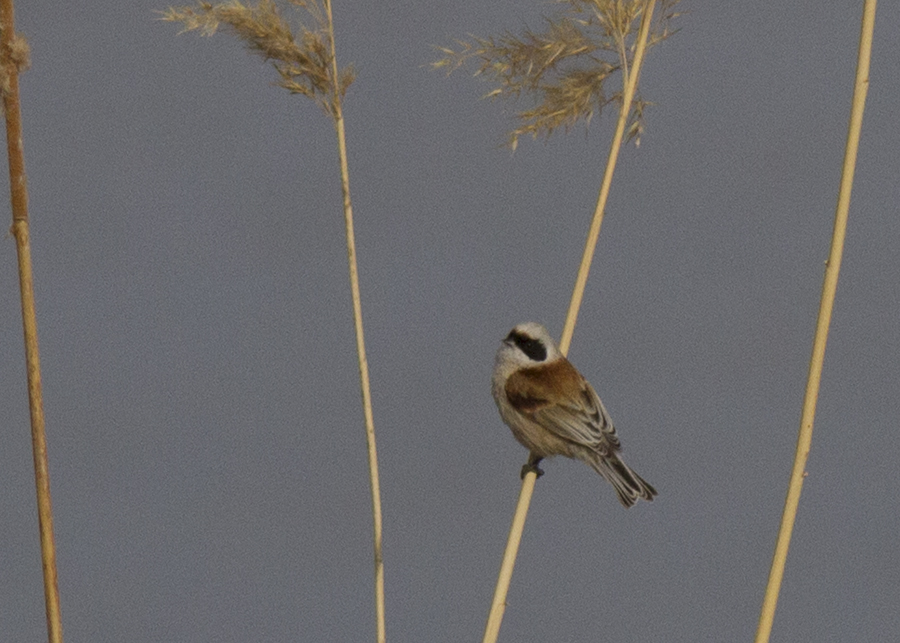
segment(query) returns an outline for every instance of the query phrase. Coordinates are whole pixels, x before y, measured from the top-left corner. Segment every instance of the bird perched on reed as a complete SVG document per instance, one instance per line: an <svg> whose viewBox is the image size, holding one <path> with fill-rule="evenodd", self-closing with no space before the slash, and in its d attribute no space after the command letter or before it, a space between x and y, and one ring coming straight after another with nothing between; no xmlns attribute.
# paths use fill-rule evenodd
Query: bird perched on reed
<svg viewBox="0 0 900 643"><path fill-rule="evenodd" d="M632 506L639 497L651 501L658 492L623 462L619 454L621 447L614 425L595 390L570 362L564 357L544 326L531 322L516 325L503 341L496 355L492 381L492 393L504 422L510 427L515 438L530 451L529 461L522 469L523 478L527 470L533 470L540 476L544 472L537 466L542 459L555 455L562 455L585 462L613 485L620 501L626 508Z"/></svg>

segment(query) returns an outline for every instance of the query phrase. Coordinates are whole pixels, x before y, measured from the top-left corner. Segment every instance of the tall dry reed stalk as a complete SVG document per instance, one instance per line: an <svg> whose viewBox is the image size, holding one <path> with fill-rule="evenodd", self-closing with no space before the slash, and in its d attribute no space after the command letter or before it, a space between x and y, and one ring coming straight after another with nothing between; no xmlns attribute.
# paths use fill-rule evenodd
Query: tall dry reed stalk
<svg viewBox="0 0 900 643"><path fill-rule="evenodd" d="M199 1L196 6L173 7L163 12L162 20L183 23L185 31L200 30L201 34L211 36L222 26L242 40L250 51L271 62L279 77L277 84L292 93L304 95L314 100L332 120L337 138L346 239L360 381L368 454L372 500L375 580L376 640L381 643L386 641L381 497L368 365L366 357L349 177L349 168L342 103L347 90L354 77L353 68L338 69L331 0L285 0L307 18L296 33L284 18L273 0L260 0L257 5L247 6L235 1L216 5Z"/></svg>
<svg viewBox="0 0 900 643"><path fill-rule="evenodd" d="M580 122L589 123L594 115L610 104L618 105L619 113L597 201L572 295L559 348L564 355L568 352L597 242L614 171L623 140L640 137L643 130L642 117L646 104L638 94L639 75L646 49L671 35L668 24L677 14L673 11L677 0L662 0L658 20L653 19L656 0L567 0L568 9L559 16L547 19L547 29L542 32L526 31L522 37L507 35L458 42L459 49L439 48L446 56L432 66L453 71L470 59L479 60L477 74L486 75L499 85L486 96L517 98L522 95L532 95L535 105L518 113L519 126L510 133L508 143L515 150L521 135L548 136L558 129L568 130ZM483 638L483 643L495 643L498 637L515 562L537 476L532 469L524 476ZM621 88L608 96L605 91L608 81L617 71L621 76Z"/></svg>
<svg viewBox="0 0 900 643"><path fill-rule="evenodd" d="M41 376L29 231L28 198L19 94L18 74L28 65L28 44L21 35L15 33L14 8L12 0L0 0L0 83L6 127L12 218L11 233L16 242L23 324L34 465L48 639L52 643L63 643L62 626L57 574L48 460L43 409Z"/></svg>
<svg viewBox="0 0 900 643"><path fill-rule="evenodd" d="M796 517L809 454L828 333L836 292L846 231L852 187L869 79L869 72L876 6L876 0L866 0L863 7L855 82L843 164L829 256L826 266L802 412L794 461L769 577L754 643L765 643L769 641L792 532Z"/></svg>

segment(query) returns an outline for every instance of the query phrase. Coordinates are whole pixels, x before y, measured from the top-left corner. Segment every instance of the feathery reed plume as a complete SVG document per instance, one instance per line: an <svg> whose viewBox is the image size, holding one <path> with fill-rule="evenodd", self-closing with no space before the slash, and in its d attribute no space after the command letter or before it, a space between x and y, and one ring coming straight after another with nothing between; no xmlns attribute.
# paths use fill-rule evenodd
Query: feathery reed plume
<svg viewBox="0 0 900 643"><path fill-rule="evenodd" d="M432 64L434 68L444 68L451 72L473 58L479 61L475 74L489 77L497 86L487 97L519 98L524 95L532 98L534 106L516 114L520 125L510 132L508 143L515 151L520 135L549 137L557 129L569 130L581 121L587 124L609 104L619 105L619 116L560 342L560 352L567 355L597 241L616 163L623 139L638 141L643 129L643 112L647 103L638 95L638 78L646 49L671 35L670 21L678 15L673 9L679 0L658 0L661 8L657 18L653 18L656 0L559 0L568 5L561 16L545 19L546 29L540 33L528 30L520 37L507 33L501 37L475 38L471 41L458 41L459 49L438 48L446 57ZM536 479L533 469L524 476L483 639L483 643L495 643L498 636L515 561ZM605 88L617 71L621 77L621 86L610 93Z"/></svg>
<svg viewBox="0 0 900 643"><path fill-rule="evenodd" d="M852 187L869 79L869 71L877 0L865 0L860 31L857 68L846 144L829 257L826 264L819 309L794 459L781 522L754 643L765 643L769 641L792 532L797 513L809 453L829 327L836 293L846 231Z"/></svg>
<svg viewBox="0 0 900 643"><path fill-rule="evenodd" d="M473 59L477 61L476 75L484 76L497 86L485 97L518 99L524 95L530 97L534 105L516 113L520 125L509 133L508 144L515 150L520 136L548 137L559 128L568 131L582 120L586 125L608 105L622 104L622 88L607 92L610 78L619 72L626 78L634 61L639 26L647 0L558 0L567 6L556 16L544 19L545 27L542 31L525 30L521 37L510 33L485 38L473 37L469 40L458 40L456 48L438 47L445 57L433 63L432 67L452 72ZM647 48L673 35L669 24L678 14L673 9L679 0L662 0L660 10L648 36ZM632 103L627 140L638 139L643 129L642 113L647 104L638 93Z"/></svg>
<svg viewBox="0 0 900 643"><path fill-rule="evenodd" d="M335 118L341 101L355 76L351 65L337 72L333 68L334 53L331 48L332 25L329 21L330 2L326 2L324 7L316 0L287 0L290 4L307 12L311 28L301 21L296 34L279 10L274 0L261 0L256 6L246 6L236 1L216 5L206 2L198 2L196 7L171 7L162 13L162 20L182 23L185 31L199 31L204 36L213 36L222 25L244 42L249 51L272 63L280 78L275 84L295 94L301 94L313 99L330 117Z"/></svg>
<svg viewBox="0 0 900 643"><path fill-rule="evenodd" d="M16 242L24 336L31 428L45 601L45 612L50 643L63 643L62 626L57 574L52 508L42 395L41 375L29 228L27 180L26 179L18 78L19 73L28 67L29 49L26 39L14 31L14 8L12 0L0 0L0 88L6 125L7 147L13 224L10 231Z"/></svg>
<svg viewBox="0 0 900 643"><path fill-rule="evenodd" d="M301 94L314 100L332 120L337 138L349 269L362 399L368 450L373 517L376 613L376 638L378 643L385 642L384 568L382 550L382 522L381 499L368 367L366 358L352 210L346 142L342 103L348 88L355 76L352 67L339 68L337 63L331 0L286 0L305 15L308 23L301 21L296 32L284 18L273 0L260 0L255 6L246 6L236 1L215 5L208 2L198 2L196 6L172 8L162 12L162 20L182 23L186 31L198 30L209 37L222 25L243 41L251 52L271 62L279 77L275 84L294 94Z"/></svg>

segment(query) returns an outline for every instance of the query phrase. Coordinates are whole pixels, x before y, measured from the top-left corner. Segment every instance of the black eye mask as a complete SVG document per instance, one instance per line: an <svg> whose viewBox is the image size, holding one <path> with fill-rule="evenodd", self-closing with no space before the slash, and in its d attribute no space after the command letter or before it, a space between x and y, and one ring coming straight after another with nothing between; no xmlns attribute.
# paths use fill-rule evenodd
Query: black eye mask
<svg viewBox="0 0 900 643"><path fill-rule="evenodd" d="M546 360L547 356L547 350L543 343L538 340L522 334L511 332L507 339L513 341L518 348L533 361L542 362Z"/></svg>

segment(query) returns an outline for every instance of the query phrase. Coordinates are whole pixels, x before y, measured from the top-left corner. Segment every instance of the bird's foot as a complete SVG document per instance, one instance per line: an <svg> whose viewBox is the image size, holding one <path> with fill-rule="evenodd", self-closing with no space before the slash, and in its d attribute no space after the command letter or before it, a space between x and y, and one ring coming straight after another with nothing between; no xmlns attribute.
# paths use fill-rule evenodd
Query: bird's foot
<svg viewBox="0 0 900 643"><path fill-rule="evenodd" d="M530 457L527 463L522 467L520 476L523 480L527 474L533 471L538 479L545 473L538 465L543 458L537 457Z"/></svg>

